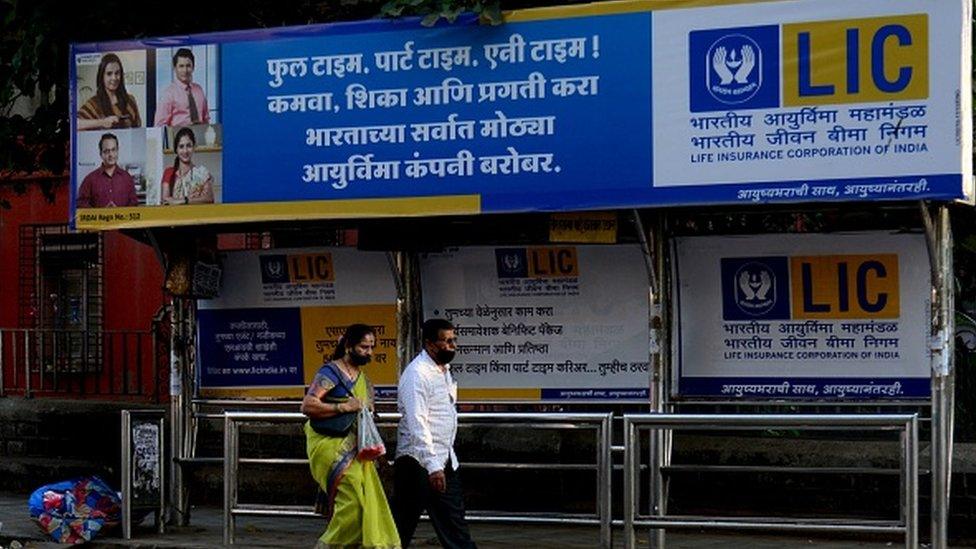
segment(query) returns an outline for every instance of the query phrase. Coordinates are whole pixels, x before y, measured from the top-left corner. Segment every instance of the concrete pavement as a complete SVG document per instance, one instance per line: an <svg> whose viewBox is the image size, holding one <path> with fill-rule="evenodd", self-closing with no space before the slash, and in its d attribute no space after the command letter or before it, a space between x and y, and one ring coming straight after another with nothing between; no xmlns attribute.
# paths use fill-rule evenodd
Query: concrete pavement
<svg viewBox="0 0 976 549"><path fill-rule="evenodd" d="M120 528L99 538L88 547L103 548L171 548L200 549L222 546L222 509L215 507L193 508L190 527L168 527L165 534L155 534L149 516L135 529L133 540L122 540ZM754 549L813 548L834 549L878 549L902 546L900 541L861 541L850 539L827 539L822 537L727 534L676 531L668 534L668 549L722 549L739 547ZM524 525L473 523L471 528L480 548L592 548L597 546L598 529L594 527L564 526L534 526ZM295 518L249 517L238 519L236 533L237 547L256 548L310 548L325 527L324 520ZM0 492L0 547L8 549L14 539L28 548L53 548L62 546L44 540L41 531L28 517L26 501L28 494ZM422 523L412 546L422 549L439 547L430 523ZM622 533L615 529L615 546L622 546ZM642 536L639 545L647 547L646 537Z"/></svg>

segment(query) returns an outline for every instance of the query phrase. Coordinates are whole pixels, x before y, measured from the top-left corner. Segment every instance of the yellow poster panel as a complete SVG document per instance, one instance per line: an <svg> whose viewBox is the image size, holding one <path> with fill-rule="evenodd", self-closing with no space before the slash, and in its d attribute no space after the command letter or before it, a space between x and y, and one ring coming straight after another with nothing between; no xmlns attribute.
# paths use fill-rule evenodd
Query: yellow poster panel
<svg viewBox="0 0 976 549"><path fill-rule="evenodd" d="M605 243L610 244L616 243L617 237L617 217L615 212L584 212L580 213L554 213L549 215L550 234L549 238L550 242Z"/></svg>
<svg viewBox="0 0 976 549"><path fill-rule="evenodd" d="M899 267L897 254L795 256L791 258L791 293L794 319L891 319L900 317Z"/></svg>
<svg viewBox="0 0 976 549"><path fill-rule="evenodd" d="M396 308L394 304L377 305L326 306L316 307L302 307L301 314L303 349L304 379L306 385L311 381L317 371L331 356L336 344L348 325L355 323L363 323L372 326L376 332L377 343L372 360L365 368L365 372L374 385L396 385L398 377Z"/></svg>
<svg viewBox="0 0 976 549"><path fill-rule="evenodd" d="M784 106L861 103L923 99L929 97L929 56L928 17L925 13L911 15L788 24L783 25L783 100Z"/></svg>

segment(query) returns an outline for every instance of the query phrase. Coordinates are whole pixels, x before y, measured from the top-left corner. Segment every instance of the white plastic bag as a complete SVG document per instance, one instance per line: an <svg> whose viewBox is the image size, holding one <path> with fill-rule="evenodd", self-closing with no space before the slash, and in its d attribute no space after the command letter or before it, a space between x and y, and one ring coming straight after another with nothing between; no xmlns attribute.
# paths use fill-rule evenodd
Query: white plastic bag
<svg viewBox="0 0 976 549"><path fill-rule="evenodd" d="M357 458L363 461L373 461L386 454L385 445L373 420L372 414L368 408L364 407L359 411L357 444L358 450Z"/></svg>

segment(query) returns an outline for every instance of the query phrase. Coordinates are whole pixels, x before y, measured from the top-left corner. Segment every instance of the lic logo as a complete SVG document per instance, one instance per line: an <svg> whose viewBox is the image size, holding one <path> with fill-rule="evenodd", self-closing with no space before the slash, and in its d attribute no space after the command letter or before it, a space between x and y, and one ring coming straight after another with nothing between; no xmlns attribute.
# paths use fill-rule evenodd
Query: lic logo
<svg viewBox="0 0 976 549"><path fill-rule="evenodd" d="M692 112L737 109L753 109L779 106L779 35L777 26L747 27L746 28L697 31L690 33L690 103Z"/></svg>
<svg viewBox="0 0 976 549"><path fill-rule="evenodd" d="M754 257L750 258L721 258L722 297L723 301L723 320L769 320L790 318L789 277L788 262L786 257Z"/></svg>
<svg viewBox="0 0 976 549"><path fill-rule="evenodd" d="M497 275L500 279L507 278L524 278L528 276L527 255L525 248L500 248L495 250Z"/></svg>
<svg viewBox="0 0 976 549"><path fill-rule="evenodd" d="M757 316L768 312L776 303L775 273L768 267L761 263L748 263L739 268L734 278L736 305L745 313Z"/></svg>
<svg viewBox="0 0 976 549"><path fill-rule="evenodd" d="M762 85L761 75L762 51L756 42L748 37L740 34L725 35L715 42L708 52L707 61L710 65L707 75L707 87L713 98L720 102L732 105L743 103L753 97Z"/></svg>
<svg viewBox="0 0 976 549"><path fill-rule="evenodd" d="M289 275L285 255L279 255L264 255L260 257L262 283L268 284L271 283L285 283L289 281Z"/></svg>

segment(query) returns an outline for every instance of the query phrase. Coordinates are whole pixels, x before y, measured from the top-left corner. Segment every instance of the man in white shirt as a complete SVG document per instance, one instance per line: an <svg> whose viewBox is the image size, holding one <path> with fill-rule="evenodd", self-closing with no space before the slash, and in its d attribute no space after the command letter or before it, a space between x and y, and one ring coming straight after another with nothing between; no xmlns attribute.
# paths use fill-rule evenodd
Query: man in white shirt
<svg viewBox="0 0 976 549"><path fill-rule="evenodd" d="M441 545L447 548L475 548L466 521L460 479L457 472L458 462L453 446L457 430L457 386L450 373L450 362L455 356L457 345L453 324L443 319L428 319L422 326L423 349L401 374L398 389L398 409L402 417L399 424L394 480L394 518L404 548L409 547L422 511L427 510Z"/></svg>

